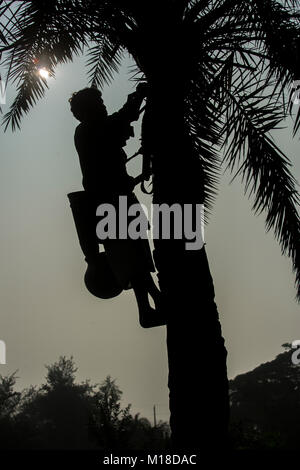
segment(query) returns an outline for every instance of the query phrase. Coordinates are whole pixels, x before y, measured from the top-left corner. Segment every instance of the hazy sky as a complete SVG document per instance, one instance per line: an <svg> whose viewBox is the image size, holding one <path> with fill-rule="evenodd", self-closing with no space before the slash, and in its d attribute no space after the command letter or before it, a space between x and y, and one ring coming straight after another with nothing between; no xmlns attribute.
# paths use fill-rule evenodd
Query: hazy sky
<svg viewBox="0 0 300 470"><path fill-rule="evenodd" d="M139 325L137 307L131 290L112 300L101 300L94 297L84 288L83 279L86 265L80 248L66 194L81 189L81 174L77 154L72 140L77 122L69 111L68 99L72 92L88 85L83 59L77 59L74 63L58 68L56 80L49 79L50 89L45 96L23 120L21 131L1 133L1 155L0 190L1 220L0 243L1 250L0 281L1 296L0 339L7 343L7 365L0 365L0 374L7 375L18 369L19 388L41 383L46 373L44 365L55 363L60 355L73 356L78 369L77 377L79 381L88 378L94 383L100 383L110 373L124 392L124 403L133 403L133 411L152 418L152 406L156 403L158 419L168 419L167 359L164 327L144 331ZM222 175L222 182L212 217L205 233L206 248L214 281L217 303L228 353L228 373L231 378L273 358L280 352L282 343L300 339L300 310L294 299L296 293L290 259L281 256L280 246L271 232L265 234L264 215L257 217L252 213L250 201L245 197L239 179L230 185L230 173ZM104 98L110 113L123 105L129 92L133 92L133 82L129 82L128 67L124 67L111 86L104 89ZM296 156L299 151L299 141L289 139L290 131L282 131L276 135L282 149L296 162ZM133 140L128 146L128 155L133 154L139 142ZM131 174L139 172L140 160L130 165ZM15 94L9 89L4 113ZM299 181L300 165L299 160L292 171ZM143 202L151 202L148 197Z"/></svg>

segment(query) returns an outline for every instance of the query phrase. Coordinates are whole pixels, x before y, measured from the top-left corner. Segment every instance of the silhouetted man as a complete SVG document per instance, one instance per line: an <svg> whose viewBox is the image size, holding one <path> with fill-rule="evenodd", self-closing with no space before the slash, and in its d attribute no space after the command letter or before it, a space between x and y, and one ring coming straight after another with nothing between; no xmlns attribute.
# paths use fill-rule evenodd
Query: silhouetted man
<svg viewBox="0 0 300 470"><path fill-rule="evenodd" d="M141 104L146 95L147 85L139 84L135 93L129 95L127 101L121 110L111 115L108 114L102 98L101 92L95 88L86 88L72 95L70 102L72 114L81 122L76 129L74 139L80 162L83 178L82 182L85 190L97 205L105 203L113 204L117 211L119 196L128 196L128 205L139 203L136 197L132 192L136 184L141 181L141 177L133 178L128 175L126 169L127 156L123 149L129 137L133 136L133 128L130 122L138 120ZM165 321L160 310L160 292L152 279L151 272L155 272L148 240L144 239L133 240L129 239L123 240L106 239L102 241L114 274L123 288L127 289L133 286L139 309L139 318L141 326L148 327L164 325ZM155 305L155 310L149 305L148 293L153 298Z"/></svg>

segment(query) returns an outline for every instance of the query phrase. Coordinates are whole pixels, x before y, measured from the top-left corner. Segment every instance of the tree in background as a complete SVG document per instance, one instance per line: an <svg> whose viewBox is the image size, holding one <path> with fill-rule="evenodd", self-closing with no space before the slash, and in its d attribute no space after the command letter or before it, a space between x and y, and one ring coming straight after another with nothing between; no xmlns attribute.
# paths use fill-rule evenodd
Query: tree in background
<svg viewBox="0 0 300 470"><path fill-rule="evenodd" d="M299 449L300 423L300 366L292 363L292 351L291 344L283 344L286 350L271 361L260 365L253 370L244 374L239 375L229 382L230 391L232 433L233 444L237 447L244 448L251 448Z"/></svg>
<svg viewBox="0 0 300 470"><path fill-rule="evenodd" d="M122 409L121 402L122 392L109 375L100 385L92 385L87 381L77 384L75 380L76 367L72 358L59 357L59 361L47 367L46 382L39 387L30 387L20 392L15 390L16 380L16 373L6 377L0 375L0 449L93 449L103 451L129 450L164 451L170 448L168 424L160 420L156 426L152 426L148 419L130 413L130 404ZM231 412L230 437L232 450L250 449L255 450L270 449L295 450L299 448L300 423L300 366L292 363L292 346L287 343L282 346L286 349L273 360L257 367L253 370L239 375L229 382ZM193 401L196 407L197 395Z"/></svg>
<svg viewBox="0 0 300 470"><path fill-rule="evenodd" d="M15 374L8 377L0 377L0 449L64 449L68 450L83 449L89 450L94 449L104 451L120 449L135 450L164 449L168 443L168 425L160 421L155 429L148 420L130 414L130 404L122 409L121 402L122 392L109 375L100 385L91 385L88 380L78 384L75 377L77 369L72 358L61 356L57 362L47 367L46 382L39 387L30 387L21 392L15 392L16 378Z"/></svg>
<svg viewBox="0 0 300 470"><path fill-rule="evenodd" d="M92 397L93 389L87 381L80 384L75 384L75 377L76 369L72 358L60 357L58 362L47 367L46 382L39 387L31 387L23 393L18 412L15 418L16 429L21 436L18 443L14 442L10 443L12 447L40 449L66 449L95 448L95 444L91 441L89 427L89 417L92 407Z"/></svg>
<svg viewBox="0 0 300 470"><path fill-rule="evenodd" d="M108 375L104 382L99 387L94 396L94 406L95 412L93 416L93 426L99 443L103 448L116 449L126 446L126 429L130 421L130 409L131 405L129 405L124 409L121 408L121 400L122 392L111 377Z"/></svg>
<svg viewBox="0 0 300 470"><path fill-rule="evenodd" d="M18 412L22 396L20 392L16 392L14 388L16 383L16 372L11 375L6 377L0 376L0 431L1 441L0 446L3 446L5 448L9 448L12 441L12 437L14 436L14 424L16 415Z"/></svg>
<svg viewBox="0 0 300 470"><path fill-rule="evenodd" d="M293 82L299 79L299 51L300 37L298 0L245 0L91 0L15 1L1 1L2 25L0 52L8 69L8 79L17 82L17 95L10 110L4 117L5 126L11 124L13 129L20 126L20 119L43 94L47 83L38 73L38 66L46 67L52 77L58 64L72 60L78 54L87 50L90 84L101 87L110 81L120 65L125 52L129 53L136 62L136 78L150 84L142 130L142 149L148 174L153 174L153 203L205 204L207 221L215 197L222 162L228 164L226 168L242 176L246 192L253 194L255 214L266 210L266 229L273 229L283 253L291 257L296 277L297 295L300 300L299 216L297 212L298 196L288 157L277 147L270 134L289 113L293 106L292 95L286 99ZM171 422L173 443L176 448L219 448L226 443L229 407L226 362L227 354L222 336L213 283L205 250L187 251L183 240L155 240L154 256L166 312ZM186 385L187 376L191 382L191 388L198 391L197 407L190 398L190 389ZM294 132L300 129L300 110L296 118ZM207 350L211 360L206 360Z"/></svg>

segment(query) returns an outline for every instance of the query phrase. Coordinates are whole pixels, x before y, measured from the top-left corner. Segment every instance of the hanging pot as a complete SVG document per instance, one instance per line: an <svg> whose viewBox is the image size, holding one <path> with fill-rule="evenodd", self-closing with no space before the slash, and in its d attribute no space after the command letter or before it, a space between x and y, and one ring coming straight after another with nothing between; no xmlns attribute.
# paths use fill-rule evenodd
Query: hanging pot
<svg viewBox="0 0 300 470"><path fill-rule="evenodd" d="M106 252L99 253L99 245L96 233L96 202L91 199L85 191L78 191L67 194L69 200L78 237L81 248L88 266L84 278L85 285L89 292L95 296L104 299L113 298L121 293L123 289L118 282L108 262Z"/></svg>

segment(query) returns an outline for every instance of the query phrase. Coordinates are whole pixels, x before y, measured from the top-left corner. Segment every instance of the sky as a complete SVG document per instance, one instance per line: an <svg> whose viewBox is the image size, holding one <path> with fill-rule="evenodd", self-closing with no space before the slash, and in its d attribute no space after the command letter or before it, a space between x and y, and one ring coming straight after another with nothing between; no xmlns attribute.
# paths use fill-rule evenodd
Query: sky
<svg viewBox="0 0 300 470"><path fill-rule="evenodd" d="M107 375L112 375L123 392L123 404L132 403L132 412L138 412L152 420L154 404L158 419L168 420L166 332L164 327L143 330L139 325L137 308L132 290L124 292L115 299L101 300L94 297L84 288L83 277L86 266L78 241L67 197L68 192L81 190L81 175L78 158L73 141L74 130L78 123L69 111L68 99L72 93L88 85L87 76L83 58L76 58L74 62L57 68L56 79L48 79L49 89L46 94L22 121L21 131L0 130L0 208L1 220L0 243L1 260L0 269L0 339L6 342L7 364L0 366L0 375L7 375L17 371L19 389L43 383L46 373L45 365L53 364L61 355L72 356L78 369L77 380L91 379L91 383L101 383ZM238 178L230 185L231 175L227 172L221 175L221 182L213 213L205 230L206 249L214 282L217 304L228 356L228 377L232 378L272 359L281 352L281 345L300 338L300 309L295 300L296 293L290 259L281 255L280 247L272 232L265 233L264 214L255 216ZM120 71L110 86L105 86L103 94L109 113L116 111L125 103L128 93L134 91L134 82L130 81L129 62L127 58ZM299 140L291 138L291 126L288 122L288 128L277 132L275 136L277 142L295 164L291 172L300 181ZM129 142L126 151L130 157L139 146L140 124L135 125L136 138ZM142 167L138 157L128 165L129 174L137 175ZM10 87L2 111L6 112L15 95ZM143 195L140 201L149 205L152 199ZM186 310L190 307L187 298Z"/></svg>

